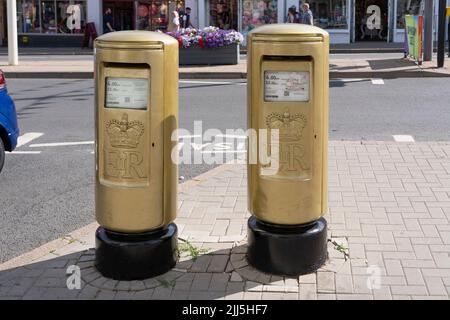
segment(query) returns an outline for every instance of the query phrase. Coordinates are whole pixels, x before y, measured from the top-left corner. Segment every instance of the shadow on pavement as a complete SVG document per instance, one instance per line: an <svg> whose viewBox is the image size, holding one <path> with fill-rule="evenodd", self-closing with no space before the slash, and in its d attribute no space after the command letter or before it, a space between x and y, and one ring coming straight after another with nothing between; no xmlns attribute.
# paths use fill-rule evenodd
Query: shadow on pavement
<svg viewBox="0 0 450 320"><path fill-rule="evenodd" d="M89 249L47 259L16 268L0 271L0 299L114 299L141 299L145 300L154 299L169 299L173 300L184 299L192 300L233 299L240 300L245 299L298 299L300 290L299 277L285 277L267 274L261 272L248 265L246 257L247 245L242 243L238 245L231 243L202 243L197 248L195 243L180 242L179 251L179 260L175 267L167 273L150 279L130 281L118 281L103 277L94 266L95 250ZM328 270L331 266L342 265L350 261L333 257L319 270ZM301 276L308 279L311 285L315 284L316 274ZM78 270L81 277L77 277L76 270Z"/></svg>

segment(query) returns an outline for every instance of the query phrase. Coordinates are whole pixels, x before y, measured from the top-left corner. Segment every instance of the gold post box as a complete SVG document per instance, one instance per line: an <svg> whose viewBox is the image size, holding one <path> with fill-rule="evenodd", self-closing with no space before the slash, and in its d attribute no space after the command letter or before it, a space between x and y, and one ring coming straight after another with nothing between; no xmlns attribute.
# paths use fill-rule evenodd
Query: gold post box
<svg viewBox="0 0 450 320"><path fill-rule="evenodd" d="M254 267L266 272L287 275L297 275L314 271L324 263L327 257L327 247L326 222L322 216L327 212L327 154L328 140L329 36L327 32L319 28L301 24L277 24L262 26L251 31L248 36L248 127L256 132L249 140L248 189L248 207L252 216L248 222L248 260Z"/></svg>
<svg viewBox="0 0 450 320"><path fill-rule="evenodd" d="M177 165L171 160L171 151L178 141L172 141L172 132L178 128L178 42L173 38L162 33L145 31L123 31L105 34L95 40L96 142L96 178L95 191L96 217L100 226L96 233L96 266L104 276L121 280L142 279L166 272L175 265L177 246L177 227L172 221L176 218L178 174Z"/></svg>

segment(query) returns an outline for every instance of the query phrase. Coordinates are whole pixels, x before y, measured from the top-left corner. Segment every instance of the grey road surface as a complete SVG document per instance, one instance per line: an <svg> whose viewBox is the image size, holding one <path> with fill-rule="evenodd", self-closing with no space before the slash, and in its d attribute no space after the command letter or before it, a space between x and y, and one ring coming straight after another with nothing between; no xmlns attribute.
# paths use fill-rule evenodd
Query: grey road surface
<svg viewBox="0 0 450 320"><path fill-rule="evenodd" d="M43 134L17 149L20 153L8 154L4 170L0 174L0 263L94 221L94 202L93 195L94 163L93 146L90 142L94 139L93 82L88 80L30 80L8 79L8 88L16 103L22 134L39 133ZM330 82L330 140L380 140L393 141L393 135L410 135L417 141L450 140L450 119L449 104L446 92L450 86L450 78L394 79L375 82L357 79ZM180 127L193 131L193 122L201 120L203 129L216 128L225 134L225 129L246 129L246 85L241 81L205 81L181 81L180 86ZM180 175L188 179L208 170L215 165L180 165ZM214 150L214 146L204 142L198 149L203 151ZM50 143L69 143L86 143L71 145L46 145Z"/></svg>

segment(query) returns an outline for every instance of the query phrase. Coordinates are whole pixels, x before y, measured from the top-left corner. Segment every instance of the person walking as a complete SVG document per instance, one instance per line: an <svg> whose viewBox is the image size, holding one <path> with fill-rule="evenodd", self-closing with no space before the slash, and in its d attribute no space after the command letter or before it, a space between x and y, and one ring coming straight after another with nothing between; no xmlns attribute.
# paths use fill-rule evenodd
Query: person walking
<svg viewBox="0 0 450 320"><path fill-rule="evenodd" d="M115 31L113 27L113 21L112 12L111 8L107 8L103 16L103 33L107 33Z"/></svg>
<svg viewBox="0 0 450 320"><path fill-rule="evenodd" d="M303 3L302 8L301 18L300 19L300 23L310 25L314 25L313 15L311 11L308 3Z"/></svg>
<svg viewBox="0 0 450 320"><path fill-rule="evenodd" d="M296 8L295 6L291 6L288 10L287 19L287 23L298 23L299 21L297 13Z"/></svg>
<svg viewBox="0 0 450 320"><path fill-rule="evenodd" d="M181 31L180 30L180 19L179 15L177 11L172 11L171 19L171 23L169 25L168 31L175 32Z"/></svg>
<svg viewBox="0 0 450 320"><path fill-rule="evenodd" d="M195 28L192 23L191 20L191 8L189 7L187 7L185 12L183 16L182 16L180 20L181 20L181 27L185 29L186 28Z"/></svg>

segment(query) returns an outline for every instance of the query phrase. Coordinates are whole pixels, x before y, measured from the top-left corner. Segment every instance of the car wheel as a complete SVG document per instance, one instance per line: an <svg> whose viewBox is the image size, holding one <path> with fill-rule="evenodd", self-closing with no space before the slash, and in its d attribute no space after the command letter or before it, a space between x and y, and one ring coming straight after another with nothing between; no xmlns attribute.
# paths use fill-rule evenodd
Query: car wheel
<svg viewBox="0 0 450 320"><path fill-rule="evenodd" d="M1 138L0 139L0 171L1 173L4 164L5 158L5 150L3 142Z"/></svg>

